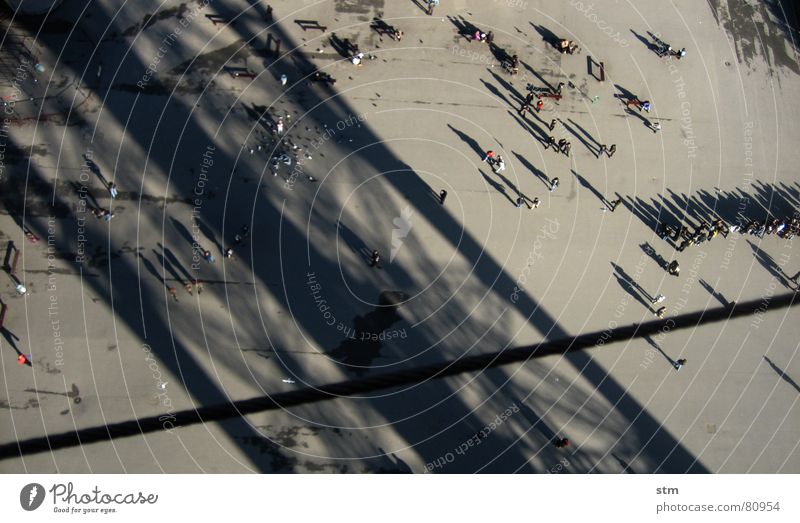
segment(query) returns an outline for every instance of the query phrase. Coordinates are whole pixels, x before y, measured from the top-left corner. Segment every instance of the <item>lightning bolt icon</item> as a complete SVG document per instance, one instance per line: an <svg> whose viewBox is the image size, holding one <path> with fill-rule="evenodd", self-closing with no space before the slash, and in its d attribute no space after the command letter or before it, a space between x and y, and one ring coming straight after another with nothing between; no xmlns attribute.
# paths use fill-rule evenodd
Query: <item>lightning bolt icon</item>
<svg viewBox="0 0 800 523"><path fill-rule="evenodd" d="M35 498L38 492L38 488L34 485L31 489L29 495L29 505L30 507Z"/></svg>

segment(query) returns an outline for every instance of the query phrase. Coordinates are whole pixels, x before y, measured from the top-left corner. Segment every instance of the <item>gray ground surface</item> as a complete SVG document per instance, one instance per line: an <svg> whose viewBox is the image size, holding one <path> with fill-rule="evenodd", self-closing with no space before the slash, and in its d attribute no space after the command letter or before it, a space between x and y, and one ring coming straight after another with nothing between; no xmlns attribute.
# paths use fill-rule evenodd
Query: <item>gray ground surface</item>
<svg viewBox="0 0 800 523"><path fill-rule="evenodd" d="M764 300L766 313L671 331L666 334L350 398L0 461L2 472L717 472L800 472L798 326L795 308L770 309L771 298L794 290L788 280L800 267L793 241L732 234L679 253L653 232L657 219L695 224L701 219L792 215L800 202L797 33L784 23L779 4L735 0L700 2L597 2L590 12L579 2L444 0L431 17L411 0L271 1L275 23L265 22L266 3L253 1L170 2L81 2L66 0L45 25L33 47L45 73L18 73L6 59L4 96L22 88L4 127L1 234L21 251L17 271L29 292L19 297L8 274L0 292L7 309L1 359L0 444L95 426L175 411L346 380L655 319L646 295L666 294L667 318L750 300ZM544 88L569 81L562 100L523 120L515 113L527 83ZM496 46L520 55L520 75L508 76L486 44L468 41L457 33L466 22L494 32ZM269 157L279 149L296 154L271 131L281 116L302 162L272 173ZM570 158L544 149L538 140L551 118L561 119L554 133L572 141ZM648 31L689 52L685 60L668 62L647 48ZM331 46L331 32L375 56L356 68ZM581 53L563 56L542 40L551 34L579 41ZM628 92L653 102L652 113L628 112L616 96ZM375 15L405 30L400 43L369 29ZM337 78L334 88L307 84L302 78L318 67ZM487 148L503 154L507 169L497 175L480 159ZM252 232L229 261L221 255L244 223ZM513 206L518 192L543 201L535 211ZM93 199L116 214L110 223L92 217ZM680 260L681 276L672 278L659 265L660 258ZM20 41L39 28L7 17ZM194 240L217 256L213 265L192 256ZM588 72L588 56L606 65L602 84ZM278 60L264 51L268 33L282 42ZM185 293L183 281L203 279L203 295ZM596 158L600 144L618 144L614 158ZM382 269L368 267L369 252L376 247L383 255ZM121 197L112 202L100 178L117 183ZM328 30L302 29L294 20L317 20ZM15 348L32 356L33 367L17 365ZM613 214L600 209L617 194L623 201ZM573 440L566 450L551 445L557 434ZM33 244L21 232L22 221L41 238ZM232 68L253 71L254 79L231 77ZM481 440L471 438L503 414ZM663 125L658 135L645 126L644 119ZM553 176L562 182L553 193L546 188ZM212 24L207 14L221 15L228 23ZM678 373L669 361L689 360ZM448 190L444 206L434 195Z"/></svg>

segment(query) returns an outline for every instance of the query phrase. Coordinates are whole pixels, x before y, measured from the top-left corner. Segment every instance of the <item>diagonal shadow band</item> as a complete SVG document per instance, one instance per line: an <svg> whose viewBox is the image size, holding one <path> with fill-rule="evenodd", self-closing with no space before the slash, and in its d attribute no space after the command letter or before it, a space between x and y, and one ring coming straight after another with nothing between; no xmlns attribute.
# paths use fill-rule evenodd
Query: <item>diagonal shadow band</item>
<svg viewBox="0 0 800 523"><path fill-rule="evenodd" d="M170 425L175 428L239 417L254 413L281 409L411 384L482 370L511 363L598 347L598 342L602 339L603 345L650 336L657 333L684 329L792 306L799 303L794 292L775 297L770 300L760 299L736 304L732 307L723 307L685 314L669 319L629 325L611 331L593 332L574 337L436 363L359 379L306 388L300 390L176 412ZM19 441L0 445L0 460L164 430L163 416L154 416Z"/></svg>

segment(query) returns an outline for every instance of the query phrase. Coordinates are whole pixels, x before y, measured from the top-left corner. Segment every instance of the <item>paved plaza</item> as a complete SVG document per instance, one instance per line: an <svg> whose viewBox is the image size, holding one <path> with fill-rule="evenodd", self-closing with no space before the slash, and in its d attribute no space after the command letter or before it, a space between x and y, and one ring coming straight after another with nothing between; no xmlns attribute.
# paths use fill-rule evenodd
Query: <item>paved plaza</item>
<svg viewBox="0 0 800 523"><path fill-rule="evenodd" d="M429 15L423 0L185 0L86 3L65 0L46 17L20 17L2 7L4 124L0 133L0 239L5 250L0 347L0 473L319 472L506 473L800 473L800 325L794 305L800 256L791 234L749 233L734 226L800 218L800 69L796 6L791 2L730 0L686 1L442 0ZM726 230L680 250L682 237L662 239L661 224L693 231L720 219ZM563 39L578 46L571 54L557 49ZM197 408L205 423L185 423ZM252 397L272 407L247 409ZM569 141L565 154L547 142ZM518 111L530 92L533 108ZM490 150L504 162L483 161Z"/></svg>

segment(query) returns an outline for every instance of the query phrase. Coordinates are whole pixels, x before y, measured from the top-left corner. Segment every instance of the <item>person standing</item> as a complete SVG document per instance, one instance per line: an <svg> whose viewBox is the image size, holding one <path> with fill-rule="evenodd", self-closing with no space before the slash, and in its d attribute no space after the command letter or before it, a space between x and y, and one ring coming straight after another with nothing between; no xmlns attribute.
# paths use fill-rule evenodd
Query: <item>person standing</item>
<svg viewBox="0 0 800 523"><path fill-rule="evenodd" d="M191 295L193 295L193 288L191 282L187 281L184 283L184 287L187 292Z"/></svg>
<svg viewBox="0 0 800 523"><path fill-rule="evenodd" d="M378 266L378 268L381 268L380 263L380 256L379 251L376 249L372 251L370 261L370 266L373 267Z"/></svg>
<svg viewBox="0 0 800 523"><path fill-rule="evenodd" d="M551 182L550 192L554 191L557 188L559 184L559 179L558 177L554 177Z"/></svg>
<svg viewBox="0 0 800 523"><path fill-rule="evenodd" d="M665 295L658 293L655 297L651 299L651 303L654 305L660 303L666 299Z"/></svg>
<svg viewBox="0 0 800 523"><path fill-rule="evenodd" d="M660 319L664 316L666 309L667 308L662 306L657 310L654 313L656 317Z"/></svg>
<svg viewBox="0 0 800 523"><path fill-rule="evenodd" d="M621 198L617 198L617 199L610 202L609 203L609 211L613 213L618 205L621 203Z"/></svg>
<svg viewBox="0 0 800 523"><path fill-rule="evenodd" d="M179 300L177 293L177 290L173 287L168 287L168 291L169 293L176 302L180 301Z"/></svg>
<svg viewBox="0 0 800 523"><path fill-rule="evenodd" d="M488 165L490 165L494 164L495 154L493 150L488 150L482 162L486 162L490 164Z"/></svg>
<svg viewBox="0 0 800 523"><path fill-rule="evenodd" d="M112 199L116 199L118 195L118 191L116 185L112 182L110 182L108 188L109 192Z"/></svg>
<svg viewBox="0 0 800 523"><path fill-rule="evenodd" d="M556 125L557 121L555 118L554 119L553 118L548 126L548 127L551 132L553 131Z"/></svg>
<svg viewBox="0 0 800 523"><path fill-rule="evenodd" d="M195 283L195 287L197 291L198 297L201 293L202 294L204 287L203 281L201 280L196 280Z"/></svg>
<svg viewBox="0 0 800 523"><path fill-rule="evenodd" d="M669 264L667 269L669 274L675 276L679 276L680 268L679 264L677 260L674 260Z"/></svg>
<svg viewBox="0 0 800 523"><path fill-rule="evenodd" d="M439 5L440 1L441 0L428 0L428 9L427 14L432 16L434 12L434 8Z"/></svg>
<svg viewBox="0 0 800 523"><path fill-rule="evenodd" d="M447 192L446 190L441 190L439 196L440 200L440 204L444 204L448 193Z"/></svg>
<svg viewBox="0 0 800 523"><path fill-rule="evenodd" d="M673 366L675 369L679 371L682 367L683 366L686 364L687 360L683 358L676 360Z"/></svg>
<svg viewBox="0 0 800 523"><path fill-rule="evenodd" d="M563 153L568 157L570 156L571 144L571 142L570 141L566 141L562 150Z"/></svg>
<svg viewBox="0 0 800 523"><path fill-rule="evenodd" d="M539 96L536 105L536 110L538 114L542 109L543 107L543 103L544 103L541 97L542 96Z"/></svg>
<svg viewBox="0 0 800 523"><path fill-rule="evenodd" d="M516 203L516 207L519 208L524 204L529 210L533 208L531 206L524 197L520 196L517 199Z"/></svg>
<svg viewBox="0 0 800 523"><path fill-rule="evenodd" d="M554 136L550 135L549 135L547 143L545 145L545 149L549 149L552 146L555 151L556 149L556 141Z"/></svg>
<svg viewBox="0 0 800 523"><path fill-rule="evenodd" d="M212 253L208 250L203 250L203 257L207 263L213 263L215 262L215 258Z"/></svg>
<svg viewBox="0 0 800 523"><path fill-rule="evenodd" d="M613 156L616 151L616 144L612 144L608 149L607 151L607 155L610 159Z"/></svg>
<svg viewBox="0 0 800 523"><path fill-rule="evenodd" d="M538 208L540 204L540 199L537 197L535 197L532 202L531 209Z"/></svg>
<svg viewBox="0 0 800 523"><path fill-rule="evenodd" d="M658 133L662 128L660 122L654 122L651 127L652 131L653 129L654 134Z"/></svg>

